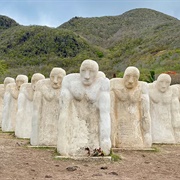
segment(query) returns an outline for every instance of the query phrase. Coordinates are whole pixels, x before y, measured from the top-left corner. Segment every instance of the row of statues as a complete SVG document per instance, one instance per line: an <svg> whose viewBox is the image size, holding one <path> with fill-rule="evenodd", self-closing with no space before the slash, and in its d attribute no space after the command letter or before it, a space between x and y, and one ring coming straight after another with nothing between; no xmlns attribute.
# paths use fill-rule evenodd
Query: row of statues
<svg viewBox="0 0 180 180"><path fill-rule="evenodd" d="M0 115L1 127L3 132L15 131L15 135L19 138L30 138L31 145L36 146L56 146L58 151L61 155L72 156L87 156L87 147L92 153L94 149L101 148L107 156L110 152L110 148L122 148L139 149L150 148L153 143L180 143L180 85L171 85L171 77L167 74L162 74L152 83L147 83L139 80L140 74L139 70L135 67L131 66L125 70L123 78L114 78L110 80L100 71L97 62L93 60L84 60L81 65L80 69L80 73L74 73L66 75L66 72L61 68L53 68L50 74L50 78L45 78L41 73L35 73L31 79L31 83L28 83L28 78L24 75L18 75L15 80L9 77L5 78L4 83L0 85Z"/></svg>

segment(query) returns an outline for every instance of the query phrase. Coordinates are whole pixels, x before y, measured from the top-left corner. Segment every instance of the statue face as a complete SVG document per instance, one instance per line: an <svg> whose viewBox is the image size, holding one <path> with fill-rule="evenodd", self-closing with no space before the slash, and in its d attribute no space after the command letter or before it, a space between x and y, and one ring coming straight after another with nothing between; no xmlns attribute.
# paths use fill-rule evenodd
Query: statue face
<svg viewBox="0 0 180 180"><path fill-rule="evenodd" d="M162 75L158 75L160 76L158 77L156 82L156 86L159 91L163 93L167 91L171 83L171 77L167 74L160 74Z"/></svg>
<svg viewBox="0 0 180 180"><path fill-rule="evenodd" d="M123 80L124 78L124 84L127 89L132 89L137 86L139 77L139 70L137 68L133 67L130 67L126 69L124 75Z"/></svg>
<svg viewBox="0 0 180 180"><path fill-rule="evenodd" d="M96 62L91 60L87 60L87 61L85 60L82 64L80 70L81 82L86 86L90 86L95 80L97 76L98 72L98 66Z"/></svg>
<svg viewBox="0 0 180 180"><path fill-rule="evenodd" d="M37 73L33 75L31 79L31 86L34 91L35 91L36 85L37 82L42 79L45 79L44 75L40 74L41 73Z"/></svg>
<svg viewBox="0 0 180 180"><path fill-rule="evenodd" d="M27 83L28 81L28 80L27 76L23 75L18 75L16 79L16 85L18 89L18 91L23 83Z"/></svg>
<svg viewBox="0 0 180 180"><path fill-rule="evenodd" d="M62 81L64 76L65 76L65 71L63 69L59 68L53 68L53 69L50 74L50 76L51 86L55 89L59 89L61 86Z"/></svg>

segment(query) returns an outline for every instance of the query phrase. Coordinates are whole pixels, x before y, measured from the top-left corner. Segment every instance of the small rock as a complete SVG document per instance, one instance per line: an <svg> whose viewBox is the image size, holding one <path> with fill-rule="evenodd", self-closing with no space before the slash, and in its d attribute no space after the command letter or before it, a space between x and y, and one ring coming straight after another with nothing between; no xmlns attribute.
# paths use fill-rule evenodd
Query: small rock
<svg viewBox="0 0 180 180"><path fill-rule="evenodd" d="M59 165L54 165L57 167L59 167Z"/></svg>
<svg viewBox="0 0 180 180"><path fill-rule="evenodd" d="M144 163L149 164L150 162L149 161L145 161Z"/></svg>
<svg viewBox="0 0 180 180"><path fill-rule="evenodd" d="M78 169L78 166L70 166L72 167L67 167L66 170L70 171L74 171Z"/></svg>
<svg viewBox="0 0 180 180"><path fill-rule="evenodd" d="M96 174L91 175L93 176L102 176L102 174L98 173Z"/></svg>
<svg viewBox="0 0 180 180"><path fill-rule="evenodd" d="M99 169L103 169L104 170L109 168L107 166L103 166Z"/></svg>
<svg viewBox="0 0 180 180"><path fill-rule="evenodd" d="M46 175L45 178L52 178L52 176L48 175Z"/></svg>
<svg viewBox="0 0 180 180"><path fill-rule="evenodd" d="M117 175L119 174L115 172L111 172L109 174L113 175Z"/></svg>

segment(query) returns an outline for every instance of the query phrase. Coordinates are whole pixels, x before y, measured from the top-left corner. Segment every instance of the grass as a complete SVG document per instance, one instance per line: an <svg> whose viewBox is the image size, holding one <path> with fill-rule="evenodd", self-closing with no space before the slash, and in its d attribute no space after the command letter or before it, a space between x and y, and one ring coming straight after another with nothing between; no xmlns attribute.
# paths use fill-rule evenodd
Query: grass
<svg viewBox="0 0 180 180"><path fill-rule="evenodd" d="M123 159L117 154L115 152L114 154L111 148L110 152L111 160L115 162L117 162L121 160Z"/></svg>
<svg viewBox="0 0 180 180"><path fill-rule="evenodd" d="M120 156L118 154L112 153L111 156L111 160L115 162L117 162L121 160L122 160Z"/></svg>

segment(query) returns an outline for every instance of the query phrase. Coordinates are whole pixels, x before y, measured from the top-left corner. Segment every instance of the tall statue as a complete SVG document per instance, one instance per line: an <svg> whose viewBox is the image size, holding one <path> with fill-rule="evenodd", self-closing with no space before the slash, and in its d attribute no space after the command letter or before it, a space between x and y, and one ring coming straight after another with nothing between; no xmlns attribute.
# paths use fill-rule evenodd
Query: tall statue
<svg viewBox="0 0 180 180"><path fill-rule="evenodd" d="M0 84L0 128L2 125L2 115L4 100L3 101L4 98L4 92L5 92L4 88L4 84Z"/></svg>
<svg viewBox="0 0 180 180"><path fill-rule="evenodd" d="M110 136L110 131L111 127L110 120L110 94L109 90L110 86L109 81L110 80L105 77L104 73L98 71L99 67L95 61L91 60L84 60L81 65L80 69L80 73L75 73L67 75L63 80L61 92L60 97L60 112L58 130L58 139L57 148L58 152L62 155L69 156L87 156L87 151L84 149L88 149L92 153L96 149L100 148L107 156L110 152L111 145Z"/></svg>
<svg viewBox="0 0 180 180"><path fill-rule="evenodd" d="M2 123L2 131L6 132L11 131L15 131L16 118L17 110L17 101L19 93L20 88L23 83L27 83L28 81L28 77L25 75L19 75L16 77L16 81L15 83L11 83L7 84L6 89L5 87L4 104L3 112Z"/></svg>
<svg viewBox="0 0 180 180"><path fill-rule="evenodd" d="M7 84L12 83L16 82L15 81L15 79L10 77L6 77L4 80L4 84L0 84L0 127L2 127L2 116L4 105L4 97L5 91Z"/></svg>
<svg viewBox="0 0 180 180"><path fill-rule="evenodd" d="M171 82L171 78L170 75L166 74L160 74L157 79L158 80L153 83L149 84L150 107L150 110L152 122L152 137L153 143L175 143L177 142L174 129L179 127L180 129L180 121L179 106L178 93L178 89L174 86L170 86Z"/></svg>
<svg viewBox="0 0 180 180"><path fill-rule="evenodd" d="M19 138L30 138L31 133L33 108L33 100L36 84L39 80L44 79L45 79L45 76L39 73L34 73L31 79L31 83L25 83L21 86L18 98L18 109L17 113L16 122L15 135Z"/></svg>
<svg viewBox="0 0 180 180"><path fill-rule="evenodd" d="M66 74L65 70L61 68L53 68L50 74L50 78L41 80L37 82L36 86L36 90L34 95L33 106L32 130L30 139L31 145L36 146L56 146L57 144L57 127L59 115L59 96L61 89L61 84L63 79Z"/></svg>
<svg viewBox="0 0 180 180"><path fill-rule="evenodd" d="M114 78L110 80L111 98L111 111L112 131L111 135L112 143L112 147L116 148L139 149L147 148L151 147L152 143L151 132L151 120L149 110L149 105L148 86L146 82L139 81L140 73L136 67L130 66L125 70L123 78Z"/></svg>
<svg viewBox="0 0 180 180"><path fill-rule="evenodd" d="M3 103L4 95L4 84L0 84L0 126L1 128L2 120L2 113L3 107L4 101Z"/></svg>

